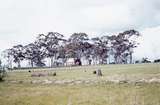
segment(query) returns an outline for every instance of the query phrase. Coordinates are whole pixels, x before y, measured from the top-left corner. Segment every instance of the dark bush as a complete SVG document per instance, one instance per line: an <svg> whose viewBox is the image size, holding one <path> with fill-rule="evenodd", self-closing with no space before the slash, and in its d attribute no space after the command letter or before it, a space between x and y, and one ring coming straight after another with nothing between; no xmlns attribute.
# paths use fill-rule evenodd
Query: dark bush
<svg viewBox="0 0 160 105"><path fill-rule="evenodd" d="M93 74L96 74L96 71L93 71Z"/></svg>
<svg viewBox="0 0 160 105"><path fill-rule="evenodd" d="M1 69L0 72L0 82L3 81L4 81L4 79L6 76L6 71Z"/></svg>
<svg viewBox="0 0 160 105"><path fill-rule="evenodd" d="M156 59L155 61L154 59L154 63L159 63L160 61L160 59Z"/></svg>
<svg viewBox="0 0 160 105"><path fill-rule="evenodd" d="M111 62L108 64L117 64L115 62Z"/></svg>
<svg viewBox="0 0 160 105"><path fill-rule="evenodd" d="M79 59L75 59L74 63L75 63L76 66L81 66L82 64L81 60Z"/></svg>
<svg viewBox="0 0 160 105"><path fill-rule="evenodd" d="M136 64L141 62L138 60L134 62L136 63Z"/></svg>
<svg viewBox="0 0 160 105"><path fill-rule="evenodd" d="M53 74L53 76L56 76L57 75L55 71Z"/></svg>
<svg viewBox="0 0 160 105"><path fill-rule="evenodd" d="M142 58L142 61L140 62L145 63L150 63L152 62L147 59L149 58Z"/></svg>

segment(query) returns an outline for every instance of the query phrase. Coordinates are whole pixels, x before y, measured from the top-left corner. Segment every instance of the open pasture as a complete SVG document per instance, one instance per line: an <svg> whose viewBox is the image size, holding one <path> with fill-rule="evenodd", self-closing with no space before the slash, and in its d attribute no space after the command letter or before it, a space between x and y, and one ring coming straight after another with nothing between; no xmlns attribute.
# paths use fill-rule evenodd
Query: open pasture
<svg viewBox="0 0 160 105"><path fill-rule="evenodd" d="M31 73L27 70L20 70L8 72L8 76L5 79L5 81L0 83L0 105L160 105L160 85L159 81L160 77L160 64L136 64L134 65L109 65L93 66L71 67L54 68L44 69L39 69L31 70ZM42 77L31 77L32 73L44 73L51 74L56 72L56 76L51 75ZM98 78L93 72L93 71L101 68L103 76Z"/></svg>

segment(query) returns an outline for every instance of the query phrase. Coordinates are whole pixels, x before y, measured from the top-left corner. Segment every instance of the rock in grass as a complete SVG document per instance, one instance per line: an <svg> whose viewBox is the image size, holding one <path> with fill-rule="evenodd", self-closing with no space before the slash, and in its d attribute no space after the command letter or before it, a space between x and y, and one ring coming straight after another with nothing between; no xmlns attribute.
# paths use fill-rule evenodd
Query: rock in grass
<svg viewBox="0 0 160 105"><path fill-rule="evenodd" d="M45 73L34 73L30 75L32 76L30 77L44 77L49 75Z"/></svg>
<svg viewBox="0 0 160 105"><path fill-rule="evenodd" d="M39 73L34 73L30 75L32 76L30 77L39 77Z"/></svg>
<svg viewBox="0 0 160 105"><path fill-rule="evenodd" d="M97 76L102 76L102 72L101 69L98 69L96 72Z"/></svg>

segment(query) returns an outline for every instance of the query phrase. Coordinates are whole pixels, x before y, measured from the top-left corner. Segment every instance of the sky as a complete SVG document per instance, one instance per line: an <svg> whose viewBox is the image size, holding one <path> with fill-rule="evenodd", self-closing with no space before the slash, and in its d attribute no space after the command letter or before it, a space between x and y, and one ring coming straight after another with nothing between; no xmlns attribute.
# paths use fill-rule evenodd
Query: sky
<svg viewBox="0 0 160 105"><path fill-rule="evenodd" d="M103 35L110 34L123 31L130 29L134 29L139 31L142 35L139 40L140 45L135 50L134 57L138 59L143 57L147 57L151 59L160 58L160 14L160 0L0 0L0 52L17 44L27 44L34 41L37 35L42 33L46 33L51 31L53 32L55 31L65 35L68 38L72 33L77 32L85 32L91 37Z"/></svg>

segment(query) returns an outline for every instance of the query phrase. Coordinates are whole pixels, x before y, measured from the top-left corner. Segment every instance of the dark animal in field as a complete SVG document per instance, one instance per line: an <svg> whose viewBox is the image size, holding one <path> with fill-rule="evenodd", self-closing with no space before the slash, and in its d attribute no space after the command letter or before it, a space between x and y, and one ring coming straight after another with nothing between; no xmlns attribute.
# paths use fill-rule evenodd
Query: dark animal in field
<svg viewBox="0 0 160 105"><path fill-rule="evenodd" d="M96 74L96 71L93 71L93 74Z"/></svg>
<svg viewBox="0 0 160 105"><path fill-rule="evenodd" d="M30 73L31 73L31 70L27 71Z"/></svg>

